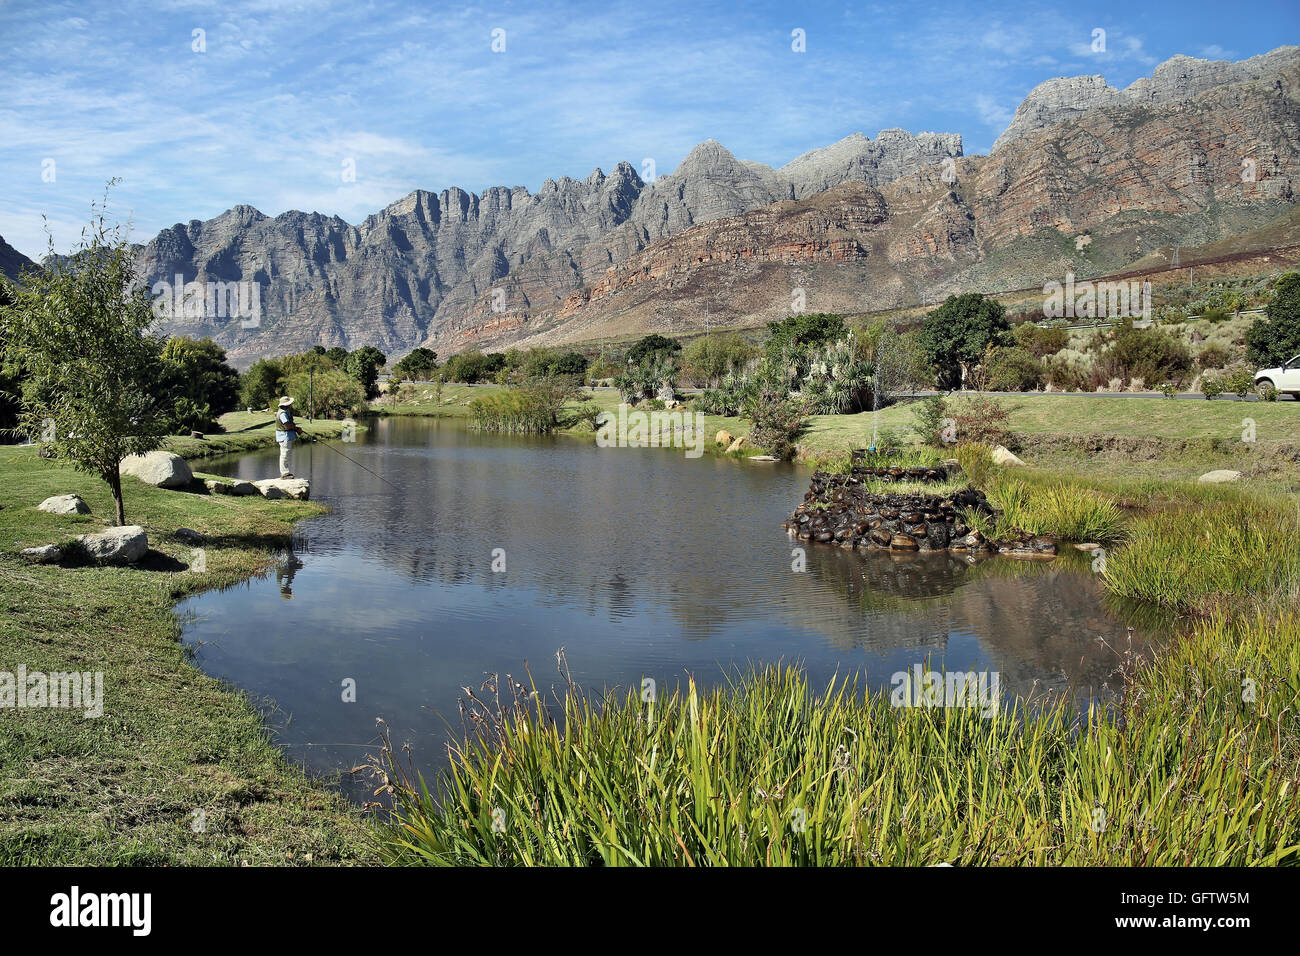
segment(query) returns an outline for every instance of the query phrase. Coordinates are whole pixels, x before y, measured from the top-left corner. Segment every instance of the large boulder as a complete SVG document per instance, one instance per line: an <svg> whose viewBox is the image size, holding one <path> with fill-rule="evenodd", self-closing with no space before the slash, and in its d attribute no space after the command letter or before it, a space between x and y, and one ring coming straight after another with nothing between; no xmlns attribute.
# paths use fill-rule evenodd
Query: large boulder
<svg viewBox="0 0 1300 956"><path fill-rule="evenodd" d="M38 564L49 564L58 563L62 556L59 546L52 544L22 549L22 556L30 562Z"/></svg>
<svg viewBox="0 0 1300 956"><path fill-rule="evenodd" d="M1237 470L1222 469L1210 471L1198 477L1198 482L1205 483L1223 483L1236 482L1242 478L1242 472Z"/></svg>
<svg viewBox="0 0 1300 956"><path fill-rule="evenodd" d="M88 556L95 561L113 563L135 563L145 556L148 550L148 543L145 529L140 526L122 526L108 529L100 533L81 535L76 539Z"/></svg>
<svg viewBox="0 0 1300 956"><path fill-rule="evenodd" d="M38 505L38 509L49 513L62 515L89 514L90 508L78 494L67 494L65 495L53 496L46 499Z"/></svg>
<svg viewBox="0 0 1300 956"><path fill-rule="evenodd" d="M305 500L309 499L309 482L305 479L267 479L253 483L261 494L268 499L280 499L287 498Z"/></svg>
<svg viewBox="0 0 1300 956"><path fill-rule="evenodd" d="M135 477L148 484L162 488L179 488L188 487L193 481L193 473L188 463L182 457L159 449L143 455L129 456L121 461L120 470L122 475Z"/></svg>
<svg viewBox="0 0 1300 956"><path fill-rule="evenodd" d="M1000 466L1018 467L1022 467L1027 464L1002 445L999 445L994 448L991 456L993 463Z"/></svg>

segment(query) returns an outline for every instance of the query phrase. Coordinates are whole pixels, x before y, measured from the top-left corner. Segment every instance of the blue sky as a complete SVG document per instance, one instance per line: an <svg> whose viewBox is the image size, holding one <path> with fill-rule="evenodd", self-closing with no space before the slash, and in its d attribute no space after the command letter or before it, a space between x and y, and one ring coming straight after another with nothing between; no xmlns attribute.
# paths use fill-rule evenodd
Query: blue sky
<svg viewBox="0 0 1300 956"><path fill-rule="evenodd" d="M216 5L183 2L43 3L0 1L0 234L29 257L44 254L44 213L61 252L73 242L108 177L122 177L111 208L141 242L174 222L209 218L240 202L272 215L294 208L360 219L417 188L524 186L536 192L544 180L652 158L659 175L668 173L697 142L714 137L739 157L779 166L800 153L860 131L872 136L885 127L962 133L967 153L987 152L1027 91L1054 76L1102 73L1114 87L1128 84L1174 53L1239 60L1300 39L1300 5L1288 1L1023 4L975 2L942 4L645 2L440 4L252 0ZM1106 30L1106 52L1091 49L1097 28ZM791 49L795 29L805 31L806 52ZM493 30L504 30L504 52L492 52Z"/></svg>

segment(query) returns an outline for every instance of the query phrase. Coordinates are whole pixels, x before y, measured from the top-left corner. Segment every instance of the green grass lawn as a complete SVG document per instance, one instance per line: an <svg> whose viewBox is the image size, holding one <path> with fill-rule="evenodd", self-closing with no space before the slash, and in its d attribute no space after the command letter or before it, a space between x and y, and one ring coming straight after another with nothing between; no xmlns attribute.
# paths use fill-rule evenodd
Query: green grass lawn
<svg viewBox="0 0 1300 956"><path fill-rule="evenodd" d="M408 415L434 417L457 417L469 415L468 405L475 396L497 389L494 385L473 386L456 384L443 385L440 394L434 385L402 385L398 403L394 404L386 397L372 404L372 409L384 415Z"/></svg>
<svg viewBox="0 0 1300 956"><path fill-rule="evenodd" d="M1028 395L1000 393L995 397L1011 410L1010 428L1020 434L1086 434L1151 437L1170 441L1200 438L1240 439L1244 417L1255 420L1258 440L1300 441L1300 402L1284 401L1270 403L1217 400L1108 398L1096 396ZM848 416L817 416L809 435L816 441L859 440L862 434L870 435L872 412ZM879 411L881 426L908 428L912 423L914 402L902 402Z"/></svg>
<svg viewBox="0 0 1300 956"><path fill-rule="evenodd" d="M17 555L21 549L100 529L113 511L107 485L62 463L39 459L32 448L0 448L0 671L103 671L105 714L94 720L64 709L0 710L0 864L292 864L349 862L358 858L362 829L353 808L286 761L271 741L256 710L241 693L198 671L180 643L176 601L203 588L229 586L269 566L275 548L287 541L292 520L321 512L319 504L155 489L129 477L123 481L128 521L145 526L152 551L137 567L31 566ZM34 507L49 495L79 493L92 509L89 516L64 517L42 513ZM194 548L174 535L180 526L205 534L205 573L190 572Z"/></svg>

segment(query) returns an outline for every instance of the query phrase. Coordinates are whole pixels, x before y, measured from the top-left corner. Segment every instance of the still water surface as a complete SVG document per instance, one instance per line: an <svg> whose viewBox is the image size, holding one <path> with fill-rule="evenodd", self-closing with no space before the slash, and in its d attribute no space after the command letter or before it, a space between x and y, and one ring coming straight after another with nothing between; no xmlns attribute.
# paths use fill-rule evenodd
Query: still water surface
<svg viewBox="0 0 1300 956"><path fill-rule="evenodd" d="M689 673L710 684L752 663L782 660L803 663L816 683L842 673L859 673L871 687L889 688L891 675L929 660L933 670L996 670L1004 698L1047 690L1072 692L1082 706L1116 686L1117 653L1130 645L1144 653L1157 637L1106 607L1087 558L1071 553L1046 564L992 558L973 566L961 557L864 555L810 545L805 573L792 572L792 542L779 526L807 489L808 472L791 465L686 457L678 450L605 448L571 437L523 438L479 434L449 420L379 419L353 443L333 446L385 478L388 485L322 445L298 451L294 472L312 480L312 497L333 507L330 514L298 524L293 547L272 574L185 601L185 637L203 670L229 680L271 709L267 718L290 757L321 773L345 772L375 750L377 716L390 723L396 743L410 742L425 774L443 765L448 727L459 728L457 698L491 673L522 675L525 661L541 687L555 681L555 652L563 646L575 679L589 689L638 686L649 676L663 692ZM256 480L277 473L277 451L270 449L203 465L207 472ZM344 791L361 800L367 788L344 777ZM356 702L343 701L346 679L355 680ZM492 571L495 551L506 571Z"/></svg>

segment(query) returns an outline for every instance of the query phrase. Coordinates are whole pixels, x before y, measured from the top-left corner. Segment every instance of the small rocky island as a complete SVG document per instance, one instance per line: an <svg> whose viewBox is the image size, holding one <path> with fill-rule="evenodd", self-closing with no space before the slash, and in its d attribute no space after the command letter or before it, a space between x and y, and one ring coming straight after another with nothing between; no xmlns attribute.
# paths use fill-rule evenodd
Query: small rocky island
<svg viewBox="0 0 1300 956"><path fill-rule="evenodd" d="M782 528L801 540L853 549L907 552L996 552L1019 557L1050 558L1057 554L1057 541L1047 536L1014 536L1006 540L989 540L965 522L975 513L996 517L996 511L982 492L971 486L946 495L909 491L879 493L871 491L865 481L873 479L906 483L944 480L948 475L944 469L879 468L855 466L849 474L814 473L809 491Z"/></svg>

